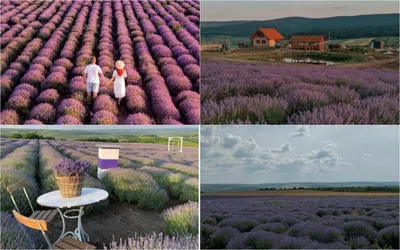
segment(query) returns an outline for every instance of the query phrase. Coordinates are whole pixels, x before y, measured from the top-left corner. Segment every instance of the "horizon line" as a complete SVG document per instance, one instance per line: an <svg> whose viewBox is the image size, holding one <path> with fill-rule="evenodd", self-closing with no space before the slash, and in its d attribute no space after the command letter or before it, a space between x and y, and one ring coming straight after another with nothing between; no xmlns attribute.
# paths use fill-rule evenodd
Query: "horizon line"
<svg viewBox="0 0 400 250"><path fill-rule="evenodd" d="M282 17L271 19L255 19L249 20L251 19L232 20L200 20L200 24L202 22L240 22L259 21L270 21L282 19L291 18L298 18L317 19L322 19L338 17L355 17L360 16L379 15L391 15L396 14L400 15L400 10L399 12L385 13L366 14L356 15L342 15L336 16L338 15L332 16L320 17L316 17L296 16L290 16Z"/></svg>

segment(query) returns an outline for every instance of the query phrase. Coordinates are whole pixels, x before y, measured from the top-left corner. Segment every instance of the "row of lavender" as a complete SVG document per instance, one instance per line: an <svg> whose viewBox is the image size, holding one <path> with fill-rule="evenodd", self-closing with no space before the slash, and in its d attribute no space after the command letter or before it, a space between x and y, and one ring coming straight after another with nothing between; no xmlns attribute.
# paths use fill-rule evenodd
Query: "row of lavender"
<svg viewBox="0 0 400 250"><path fill-rule="evenodd" d="M261 197L202 197L201 208L201 240L202 248L253 249L357 249L382 248L399 249L399 195L392 197L358 197L354 196L344 197L295 197L291 196Z"/></svg>
<svg viewBox="0 0 400 250"><path fill-rule="evenodd" d="M201 100L202 104L201 117L204 124L299 124L399 124L399 119L399 77L398 72L380 69L310 66L255 65L247 63L209 62L202 62L202 81Z"/></svg>
<svg viewBox="0 0 400 250"><path fill-rule="evenodd" d="M156 208L163 207L169 196L172 198L183 201L198 201L198 195L199 191L198 184L198 168L177 163L165 162L168 155L151 156L150 158L144 157L140 157L141 154L151 154L152 145L142 149L133 144L121 144L124 149L120 154L119 166L127 169L110 173L110 178L114 178L114 182L121 178L131 181L138 181L138 177L133 176L141 176L146 179L155 180L159 185L154 186L153 192L161 195L157 200ZM77 142L63 142L51 142L54 147L70 157L88 160L91 162L93 167L91 173L96 175L97 167L97 159L98 150L93 143ZM134 185L128 189L135 189ZM136 154L130 154L133 150ZM156 149L158 145L154 145ZM150 201L147 199L143 201Z"/></svg>
<svg viewBox="0 0 400 250"><path fill-rule="evenodd" d="M57 186L53 174L52 166L66 157L52 146L51 141L35 140L25 141L27 140L11 140L3 144L5 146L19 142L20 146L5 156L1 161L1 204L2 218L13 209L13 205L9 196L6 192L6 187L18 181L23 179L28 182L28 192L31 199L35 199L39 194L57 189ZM168 238L168 236L158 237L158 241L151 244L171 244L176 246L188 244L190 245L197 244L198 224L198 202L189 202L183 205L168 209L163 212L164 222L164 233L171 235L180 235L184 238ZM35 243L29 240L22 241L16 240L20 237L24 238L25 234L22 231L18 232L6 231L17 222L10 217L7 217L9 223L2 225L2 248L7 249L23 248L26 244ZM125 177L129 177L131 185L143 185L136 189L145 192L146 186L153 186L154 182L149 175L136 173L133 171L128 171L127 176L121 171L116 176L122 174L127 182ZM105 180L105 185L95 178L88 175L85 179L85 186L107 189L110 193L112 187L107 183L110 179ZM25 196L16 194L16 200L21 211L29 211L29 207L25 201ZM128 245L137 244L150 244L140 240L128 239L128 241L119 243ZM86 209L85 213L104 207L108 203L103 203L95 206L91 206ZM155 201L154 193L147 192L145 197L150 200ZM110 247L116 249L119 245L115 241ZM143 194L137 194L131 193L130 196L143 196ZM33 166L31 162L39 162L39 166ZM36 181L35 176L39 176L40 185ZM187 237L188 233L195 237ZM152 207L142 207L153 209ZM118 188L124 188L122 185ZM155 236L149 236L151 239Z"/></svg>
<svg viewBox="0 0 400 250"><path fill-rule="evenodd" d="M58 2L39 1L33 6L22 4L18 6L25 12L37 8L28 18L40 20L29 24L27 28L19 32L20 23L14 24L8 19L2 23L2 39L16 39L21 42L4 42L2 68L1 82L2 86L2 124L16 124L24 122L28 124L80 124L84 123L101 124L114 124L122 122L129 124L145 124L162 123L166 124L199 123L199 74L199 3L195 1L111 1L102 1L94 2L82 0ZM112 84L109 79L116 58L125 61L128 76L126 104L130 114L125 121L119 121L118 109L113 98ZM89 110L89 106L84 97L86 86L83 77L84 69L93 54L99 57L99 64L107 77L100 82L100 97L93 106L93 110ZM94 113L90 118L89 113ZM115 25L113 18L117 20Z"/></svg>

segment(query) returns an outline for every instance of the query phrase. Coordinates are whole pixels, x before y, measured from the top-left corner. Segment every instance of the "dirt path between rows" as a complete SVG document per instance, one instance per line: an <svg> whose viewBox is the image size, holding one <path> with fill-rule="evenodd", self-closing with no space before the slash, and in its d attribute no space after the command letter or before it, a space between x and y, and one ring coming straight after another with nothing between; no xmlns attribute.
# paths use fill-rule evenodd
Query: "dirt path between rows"
<svg viewBox="0 0 400 250"><path fill-rule="evenodd" d="M83 215L82 220L83 227L90 237L90 241L89 243L94 245L99 249L103 249L105 244L108 248L114 237L118 241L121 239L126 240L136 234L138 235L142 235L162 232L162 216L161 212L149 211L144 211L131 204L123 203L118 203L114 204L110 204L102 211L96 214L90 215ZM57 216L51 224L48 234L50 238L51 242L55 242L61 234L62 228L62 222L60 216ZM66 219L66 231L75 230L77 223L76 219Z"/></svg>

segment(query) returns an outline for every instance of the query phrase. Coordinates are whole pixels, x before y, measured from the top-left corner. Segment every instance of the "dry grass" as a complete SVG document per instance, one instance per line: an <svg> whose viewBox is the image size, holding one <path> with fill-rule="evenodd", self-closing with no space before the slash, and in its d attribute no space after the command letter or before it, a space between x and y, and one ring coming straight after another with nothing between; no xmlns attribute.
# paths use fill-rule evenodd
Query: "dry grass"
<svg viewBox="0 0 400 250"><path fill-rule="evenodd" d="M343 192L323 191L301 190L272 190L270 191L252 191L230 192L203 193L200 195L205 196L399 196L399 193L370 192Z"/></svg>

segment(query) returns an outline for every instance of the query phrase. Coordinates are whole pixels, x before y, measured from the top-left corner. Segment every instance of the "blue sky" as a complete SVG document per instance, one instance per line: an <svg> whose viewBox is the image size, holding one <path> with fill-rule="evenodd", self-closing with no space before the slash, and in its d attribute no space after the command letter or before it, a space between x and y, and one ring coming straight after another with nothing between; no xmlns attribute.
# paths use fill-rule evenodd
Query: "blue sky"
<svg viewBox="0 0 400 250"><path fill-rule="evenodd" d="M298 0L292 1L283 0L279 1L272 1L262 0L258 1L228 0L201 0L201 21L218 21L241 20L267 20L286 17L298 16L316 18L336 16L349 16L367 14L394 13L399 13L399 5L398 1L367 1L363 0L355 1L328 1L324 0L312 1L302 1Z"/></svg>
<svg viewBox="0 0 400 250"><path fill-rule="evenodd" d="M399 181L399 126L293 126L287 125L285 126L201 126L201 183L265 183L288 182L335 182L358 181Z"/></svg>

